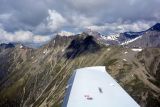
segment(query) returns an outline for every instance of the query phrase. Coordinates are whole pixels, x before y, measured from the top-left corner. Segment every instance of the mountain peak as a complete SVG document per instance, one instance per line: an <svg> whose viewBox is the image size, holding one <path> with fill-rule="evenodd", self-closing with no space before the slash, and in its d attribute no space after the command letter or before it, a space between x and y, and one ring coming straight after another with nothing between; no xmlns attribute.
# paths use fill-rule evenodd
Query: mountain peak
<svg viewBox="0 0 160 107"><path fill-rule="evenodd" d="M87 35L95 36L93 37L97 38L101 37L101 34L98 32L90 29L88 29L83 33L89 34Z"/></svg>
<svg viewBox="0 0 160 107"><path fill-rule="evenodd" d="M160 31L160 23L158 23L156 24L149 29L149 30L154 31Z"/></svg>

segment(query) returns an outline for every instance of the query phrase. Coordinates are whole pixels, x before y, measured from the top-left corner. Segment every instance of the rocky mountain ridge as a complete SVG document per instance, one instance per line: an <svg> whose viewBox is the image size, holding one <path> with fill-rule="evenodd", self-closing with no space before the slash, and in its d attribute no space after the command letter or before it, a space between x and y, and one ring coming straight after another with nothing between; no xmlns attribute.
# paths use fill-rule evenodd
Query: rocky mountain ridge
<svg viewBox="0 0 160 107"><path fill-rule="evenodd" d="M2 49L4 50L0 52L0 106L7 107L48 107L52 106L55 107L59 107L63 101L63 99L68 79L75 69L90 66L106 66L106 69L129 94L143 107L159 107L160 103L160 87L159 83L160 59L160 48L146 47L142 48L141 49L139 45L138 48L130 47L128 46L126 47L118 45L106 45L102 40L98 34L97 36L85 33L83 33L76 36L57 36L47 44L37 49L25 48L20 45L17 45L14 47ZM156 34L159 35L159 33Z"/></svg>
<svg viewBox="0 0 160 107"><path fill-rule="evenodd" d="M160 23L158 23L156 24L150 28L144 31L138 32L126 32L118 34L112 35L107 36L102 39L104 42L105 43L109 45L120 45L134 47L159 47L160 45L160 35L159 37L160 33Z"/></svg>

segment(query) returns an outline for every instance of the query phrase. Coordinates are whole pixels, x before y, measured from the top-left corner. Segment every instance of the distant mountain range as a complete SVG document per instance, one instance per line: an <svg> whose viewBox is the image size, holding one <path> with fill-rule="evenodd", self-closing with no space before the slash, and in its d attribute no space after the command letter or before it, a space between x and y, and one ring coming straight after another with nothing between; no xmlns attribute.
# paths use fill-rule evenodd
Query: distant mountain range
<svg viewBox="0 0 160 107"><path fill-rule="evenodd" d="M143 47L141 48L150 47L160 47L160 23L158 23L156 24L150 28L144 31L138 32L126 32L117 34L107 35L106 36L102 35L98 32L89 30L89 31L82 32L85 34L86 33L88 35L92 36L98 40L102 43L106 45L119 45L133 47ZM78 36L79 34L76 35L76 34L69 32L61 32L56 35L59 35L60 37L67 38L65 37L70 37L74 38L74 36ZM4 43L0 44L0 49L3 48L11 48L15 46L17 44L15 43Z"/></svg>
<svg viewBox="0 0 160 107"><path fill-rule="evenodd" d="M158 23L156 24L150 28L145 31L137 32L126 32L118 34L106 36L101 36L101 39L100 40L104 43L108 45L120 45L132 47L144 47L142 48L149 47L160 47L160 23Z"/></svg>

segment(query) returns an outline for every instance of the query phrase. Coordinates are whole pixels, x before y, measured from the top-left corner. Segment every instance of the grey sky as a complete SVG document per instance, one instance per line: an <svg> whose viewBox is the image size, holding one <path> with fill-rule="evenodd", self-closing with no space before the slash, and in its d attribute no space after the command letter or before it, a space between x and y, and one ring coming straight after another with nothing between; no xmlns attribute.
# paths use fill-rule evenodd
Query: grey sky
<svg viewBox="0 0 160 107"><path fill-rule="evenodd" d="M91 28L91 29L99 31L106 34L111 33L115 33L127 31L139 31L144 30L151 26L157 22L160 22L160 0L1 0L0 3L0 42L24 42L31 43L36 41L38 43L46 41L50 39L53 34L60 31L64 31L79 32L87 28ZM35 40L32 39L36 37L41 39ZM20 32L21 36L15 35ZM23 35L23 40L17 38L17 37L22 38ZM27 39L29 37L28 34L31 34L29 39ZM25 41L25 35L26 39Z"/></svg>

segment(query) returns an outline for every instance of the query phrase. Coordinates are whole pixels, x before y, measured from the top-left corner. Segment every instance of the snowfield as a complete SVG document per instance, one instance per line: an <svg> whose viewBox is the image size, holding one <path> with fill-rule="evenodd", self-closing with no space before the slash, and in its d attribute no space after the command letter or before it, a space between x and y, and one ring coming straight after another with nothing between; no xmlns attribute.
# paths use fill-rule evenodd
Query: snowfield
<svg viewBox="0 0 160 107"><path fill-rule="evenodd" d="M62 107L141 107L127 94L115 80L106 72L105 67L101 66L97 66L99 67L88 67L80 69L75 70L75 71L69 81Z"/></svg>
<svg viewBox="0 0 160 107"><path fill-rule="evenodd" d="M120 44L121 45L126 45L135 41L143 37L141 36L137 37L133 39L130 39Z"/></svg>
<svg viewBox="0 0 160 107"><path fill-rule="evenodd" d="M130 50L137 52L140 52L144 49L139 48L135 48Z"/></svg>

